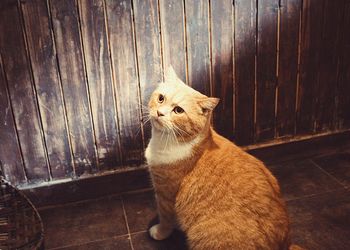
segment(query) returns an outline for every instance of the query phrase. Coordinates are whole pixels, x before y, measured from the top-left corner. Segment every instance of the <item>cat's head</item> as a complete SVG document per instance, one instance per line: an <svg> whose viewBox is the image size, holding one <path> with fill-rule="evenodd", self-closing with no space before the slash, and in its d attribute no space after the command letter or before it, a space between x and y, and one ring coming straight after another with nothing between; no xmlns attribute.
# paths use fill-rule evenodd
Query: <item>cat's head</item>
<svg viewBox="0 0 350 250"><path fill-rule="evenodd" d="M207 128L211 118L211 114L213 110L219 102L219 98L208 97L188 86L180 80L171 66L165 71L165 81L159 84L158 88L152 93L149 103L149 111L151 123L153 128L159 131L171 133L177 138L182 141L187 141L191 140L201 133Z"/></svg>

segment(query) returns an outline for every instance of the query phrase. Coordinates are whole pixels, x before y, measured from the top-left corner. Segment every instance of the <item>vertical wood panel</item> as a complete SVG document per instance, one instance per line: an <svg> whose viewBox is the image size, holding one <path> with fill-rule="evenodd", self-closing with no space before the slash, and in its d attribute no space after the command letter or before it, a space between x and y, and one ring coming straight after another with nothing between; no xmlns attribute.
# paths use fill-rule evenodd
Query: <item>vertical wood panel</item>
<svg viewBox="0 0 350 250"><path fill-rule="evenodd" d="M78 18L77 6L75 1L68 0L50 1L56 43L59 65L64 97L67 111L67 115L73 151L73 157L76 169L77 176L87 173L93 172L97 170L96 154L95 150L94 133L92 125L86 80L84 66Z"/></svg>
<svg viewBox="0 0 350 250"><path fill-rule="evenodd" d="M338 123L337 127L340 129L350 128L350 83L350 32L347 32L350 26L350 1L344 1L345 5L342 6L344 11L342 20L341 25L342 31L340 35L341 43L340 50L341 48L340 63L340 75L338 85L338 100L337 117Z"/></svg>
<svg viewBox="0 0 350 250"><path fill-rule="evenodd" d="M119 145L116 108L115 105L113 84L112 80L111 63L109 56L109 47L105 23L104 5L103 0L80 0L80 7L82 29L82 33L86 63L87 74L90 92L91 103L96 139L100 170L113 168L119 164L121 159L119 154L120 150Z"/></svg>
<svg viewBox="0 0 350 250"><path fill-rule="evenodd" d="M234 8L231 0L227 0L223 1L211 1L211 30L212 52L212 63L213 95L220 98L219 105L215 108L214 117L214 124L219 133L228 138L232 139L234 131L234 119L233 121L234 114L233 99L234 95L233 68L233 44L234 46L233 38L234 34L233 28Z"/></svg>
<svg viewBox="0 0 350 250"><path fill-rule="evenodd" d="M184 9L184 5L182 0L159 0L160 5L161 27L162 37L164 66L165 70L171 64L179 77L182 81L187 82L186 71L187 67L186 52L185 36Z"/></svg>
<svg viewBox="0 0 350 250"><path fill-rule="evenodd" d="M14 122L11 104L9 98L5 76L1 58L0 59L0 166L2 169L4 177L8 180L13 184L18 184L26 182L23 161L20 150L17 136L16 131L15 122Z"/></svg>
<svg viewBox="0 0 350 250"><path fill-rule="evenodd" d="M256 106L257 104L256 113L256 134L255 136L257 141L265 141L274 138L275 126L275 96L277 83L276 72L277 48L277 31L278 9L278 0L265 0L263 1L258 1L258 22L257 32L258 30L257 39L257 89Z"/></svg>
<svg viewBox="0 0 350 250"><path fill-rule="evenodd" d="M288 0L281 0L280 17L280 24L279 47L278 83L277 115L276 124L278 137L279 136L293 135L295 128L295 114L296 94L298 62L298 54L299 32L300 20L301 4L301 0L290 1Z"/></svg>
<svg viewBox="0 0 350 250"><path fill-rule="evenodd" d="M214 124L218 132L242 145L271 140L275 137L308 135L350 128L350 31L350 0L219 0L58 0L34 0L30 1L2 0L0 4L0 80L0 163L7 178L15 184L66 178L74 175L87 175L102 170L116 169L119 164L130 165L143 163L144 139L148 140L150 136L150 126L144 125L149 97L163 77L163 69L171 64L182 80L204 94L218 96L221 100L214 114ZM281 11L278 19L278 4Z"/></svg>
<svg viewBox="0 0 350 250"><path fill-rule="evenodd" d="M108 21L109 35L111 47L111 52L113 60L113 66L118 109L119 111L119 122L121 137L122 156L125 164L131 164L140 162L143 149L142 138L142 134L139 132L141 124L140 116L139 89L136 64L132 18L131 0L121 0L115 1L107 0L106 2Z"/></svg>
<svg viewBox="0 0 350 250"><path fill-rule="evenodd" d="M30 56L38 99L39 106L43 127L51 170L52 178L60 178L69 177L72 173L72 160L71 151L68 139L68 132L66 126L64 115L64 106L62 98L57 66L55 51L51 34L51 30L47 7L45 2L40 0L26 2L21 4L23 12Z"/></svg>
<svg viewBox="0 0 350 250"><path fill-rule="evenodd" d="M320 23L322 23L323 17L323 4L324 0L318 1L316 5L313 0L303 0L302 18L301 47L300 77L299 82L297 120L297 134L305 134L314 132L315 122L315 108L317 105L317 96L316 96L318 84L318 70L320 54L320 46L322 30Z"/></svg>
<svg viewBox="0 0 350 250"><path fill-rule="evenodd" d="M254 104L255 66L256 44L256 0L236 0L235 3L235 104L236 108L235 125L235 138L237 143L241 145L253 143L254 137Z"/></svg>
<svg viewBox="0 0 350 250"><path fill-rule="evenodd" d="M7 0L0 3L0 24L7 24L5 25L0 25L0 46L7 82L8 80L9 91L20 143L27 175L29 181L40 181L49 179L49 175L45 150L45 146L43 141L41 127L38 113L36 96L33 87L31 71L29 62L27 56L19 12L16 1L11 1Z"/></svg>
<svg viewBox="0 0 350 250"><path fill-rule="evenodd" d="M341 23L344 9L341 5L341 1L324 0L323 18L323 22L318 24L321 26L322 35L321 39L318 75L318 86L316 90L317 102L315 109L316 131L328 131L334 128L335 124L334 118L335 108L335 104L336 84L338 76L339 56L342 52L339 47L339 40Z"/></svg>
<svg viewBox="0 0 350 250"><path fill-rule="evenodd" d="M152 0L148 1L140 0L134 0L135 31L136 35L137 58L139 70L139 76L141 95L143 120L145 141L147 142L151 135L151 128L150 123L147 119L148 112L147 108L150 96L159 83L162 81L162 72L161 49L159 22L158 0Z"/></svg>
<svg viewBox="0 0 350 250"><path fill-rule="evenodd" d="M185 3L187 41L188 63L188 83L195 89L206 95L210 95L210 66L209 43L209 0L186 0Z"/></svg>

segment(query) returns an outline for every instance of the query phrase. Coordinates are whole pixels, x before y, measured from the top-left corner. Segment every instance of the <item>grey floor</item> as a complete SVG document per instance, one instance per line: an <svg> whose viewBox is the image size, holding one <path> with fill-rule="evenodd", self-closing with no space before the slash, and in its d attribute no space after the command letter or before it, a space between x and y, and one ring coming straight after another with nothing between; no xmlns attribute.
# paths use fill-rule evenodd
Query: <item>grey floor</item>
<svg viewBox="0 0 350 250"><path fill-rule="evenodd" d="M280 183L284 197L287 202L292 231L292 241L308 249L326 250L335 249L350 249L350 151L299 161L291 161L280 165L268 166L278 179ZM155 242L148 237L147 228L155 222L156 210L152 191L121 196L111 196L98 199L68 204L39 210L44 221L46 245L46 249L70 249L83 250L96 249L100 250L115 249L121 250L128 249L140 250L153 249L186 249L186 243L184 233L176 232L167 240L163 242Z"/></svg>

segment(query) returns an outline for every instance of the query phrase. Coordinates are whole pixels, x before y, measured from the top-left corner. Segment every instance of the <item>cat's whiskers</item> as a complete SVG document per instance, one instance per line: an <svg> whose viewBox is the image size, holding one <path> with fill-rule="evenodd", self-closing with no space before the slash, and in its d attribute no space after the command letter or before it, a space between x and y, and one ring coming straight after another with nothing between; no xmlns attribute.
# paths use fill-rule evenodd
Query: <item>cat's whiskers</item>
<svg viewBox="0 0 350 250"><path fill-rule="evenodd" d="M181 133L177 127L175 126L173 127L175 132L179 137L180 135L180 139L182 140L183 143L184 141L184 139Z"/></svg>
<svg viewBox="0 0 350 250"><path fill-rule="evenodd" d="M174 123L174 127L178 132L178 133L184 143L185 141L185 140L183 136L183 134L188 135L186 136L191 136L190 134L182 129L176 125Z"/></svg>
<svg viewBox="0 0 350 250"><path fill-rule="evenodd" d="M149 110L149 107L147 105L141 104L141 108L147 110Z"/></svg>
<svg viewBox="0 0 350 250"><path fill-rule="evenodd" d="M176 135L176 131L174 125L175 124L172 124L172 128L171 131L174 137L175 142L176 140L177 145L179 145L179 143L178 139Z"/></svg>

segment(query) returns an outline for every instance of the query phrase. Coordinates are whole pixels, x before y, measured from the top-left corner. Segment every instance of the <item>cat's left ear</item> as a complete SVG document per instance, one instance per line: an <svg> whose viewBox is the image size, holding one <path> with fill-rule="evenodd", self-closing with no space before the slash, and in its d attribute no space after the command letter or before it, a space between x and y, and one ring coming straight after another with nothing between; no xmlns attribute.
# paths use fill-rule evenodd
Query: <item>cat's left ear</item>
<svg viewBox="0 0 350 250"><path fill-rule="evenodd" d="M198 102L202 109L204 113L210 112L211 111L216 107L220 100L219 98L211 97L207 97L203 99L202 99Z"/></svg>

